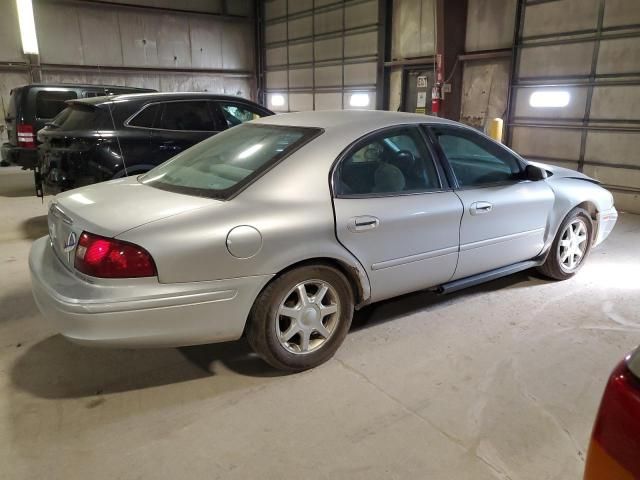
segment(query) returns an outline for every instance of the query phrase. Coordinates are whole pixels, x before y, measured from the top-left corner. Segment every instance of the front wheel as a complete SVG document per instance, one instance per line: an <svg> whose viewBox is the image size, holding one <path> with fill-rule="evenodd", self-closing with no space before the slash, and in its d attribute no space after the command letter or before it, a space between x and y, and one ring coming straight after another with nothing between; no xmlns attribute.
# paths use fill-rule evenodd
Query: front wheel
<svg viewBox="0 0 640 480"><path fill-rule="evenodd" d="M274 279L260 294L251 311L246 333L249 344L267 363L276 368L289 371L300 371L312 368L323 363L332 357L343 341L351 325L354 307L354 301L351 287L345 276L339 270L327 265L310 265L291 270Z"/></svg>
<svg viewBox="0 0 640 480"><path fill-rule="evenodd" d="M593 223L588 212L580 208L576 208L569 213L561 225L545 262L538 270L544 275L557 280L572 278L582 266L590 251L593 235Z"/></svg>

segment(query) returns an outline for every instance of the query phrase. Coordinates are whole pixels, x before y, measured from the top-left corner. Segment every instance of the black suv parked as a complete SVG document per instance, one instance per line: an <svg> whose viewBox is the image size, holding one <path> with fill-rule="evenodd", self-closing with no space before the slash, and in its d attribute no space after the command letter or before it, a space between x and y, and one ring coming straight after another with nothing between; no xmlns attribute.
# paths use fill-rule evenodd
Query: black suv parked
<svg viewBox="0 0 640 480"><path fill-rule="evenodd" d="M36 170L36 187L38 195L43 195L42 183L47 194L125 176L143 173L189 147L221 131L250 120L274 114L257 104L241 98L203 93L157 93L145 94L123 95L68 102L68 107L46 127L38 133L38 139L41 143L39 166Z"/></svg>
<svg viewBox="0 0 640 480"><path fill-rule="evenodd" d="M156 92L155 90L129 87L104 85L34 84L11 89L8 110L4 112L9 142L2 144L1 155L3 164L15 164L26 168L34 168L37 158L36 132L42 128L68 106L64 103L69 100L127 93Z"/></svg>

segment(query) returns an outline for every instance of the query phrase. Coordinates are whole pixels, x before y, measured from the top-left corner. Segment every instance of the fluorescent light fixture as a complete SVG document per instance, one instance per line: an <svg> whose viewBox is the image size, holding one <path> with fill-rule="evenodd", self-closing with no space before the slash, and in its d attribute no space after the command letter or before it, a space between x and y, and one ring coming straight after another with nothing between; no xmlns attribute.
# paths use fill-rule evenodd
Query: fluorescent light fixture
<svg viewBox="0 0 640 480"><path fill-rule="evenodd" d="M270 102L272 106L277 107L284 106L285 104L285 99L283 95L281 94L274 94L270 95Z"/></svg>
<svg viewBox="0 0 640 480"><path fill-rule="evenodd" d="M24 54L33 54L37 55L39 52L34 19L32 1L30 0L16 0L17 10L18 8L19 25L23 50Z"/></svg>
<svg viewBox="0 0 640 480"><path fill-rule="evenodd" d="M352 93L349 100L349 105L353 107L365 107L369 106L370 98L368 93Z"/></svg>
<svg viewBox="0 0 640 480"><path fill-rule="evenodd" d="M537 108L559 108L566 107L570 101L570 95L568 91L560 90L540 90L532 93L529 99L530 106Z"/></svg>
<svg viewBox="0 0 640 480"><path fill-rule="evenodd" d="M263 144L257 143L259 144L255 144L243 151L238 155L238 159L244 159L250 156L255 153L263 147Z"/></svg>

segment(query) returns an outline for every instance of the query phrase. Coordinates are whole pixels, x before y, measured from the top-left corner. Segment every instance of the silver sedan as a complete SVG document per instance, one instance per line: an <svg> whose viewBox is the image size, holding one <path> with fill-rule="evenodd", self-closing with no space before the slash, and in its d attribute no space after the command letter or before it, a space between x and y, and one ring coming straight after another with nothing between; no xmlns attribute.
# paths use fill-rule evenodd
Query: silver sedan
<svg viewBox="0 0 640 480"><path fill-rule="evenodd" d="M142 176L125 178L66 192L55 198L48 213L49 235L34 242L30 256L33 292L40 310L64 336L79 343L121 346L175 346L234 340L245 335L255 351L274 367L295 371L311 368L331 358L349 331L354 308L420 289L432 289L445 293L535 266L550 279L566 280L579 270L591 250L608 236L618 218L611 194L586 175L554 166L532 163L477 131L454 122L421 115L382 112L344 111L297 113L269 117L238 126L198 144Z"/></svg>

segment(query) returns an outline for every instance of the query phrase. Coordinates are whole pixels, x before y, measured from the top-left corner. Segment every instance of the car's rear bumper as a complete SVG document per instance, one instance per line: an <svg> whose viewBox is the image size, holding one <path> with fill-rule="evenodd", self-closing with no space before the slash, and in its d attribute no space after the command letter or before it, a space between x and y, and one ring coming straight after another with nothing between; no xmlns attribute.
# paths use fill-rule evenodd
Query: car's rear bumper
<svg viewBox="0 0 640 480"><path fill-rule="evenodd" d="M597 235L593 246L596 246L603 242L609 235L613 229L617 221L618 217L618 213L614 206L610 209L599 213L597 220L598 224Z"/></svg>
<svg viewBox="0 0 640 480"><path fill-rule="evenodd" d="M26 148L14 146L9 143L4 143L0 148L0 154L2 161L15 165L20 166L25 169L33 169L37 163L38 155L37 149L33 148Z"/></svg>
<svg viewBox="0 0 640 480"><path fill-rule="evenodd" d="M48 237L44 237L33 243L29 260L34 298L40 310L58 332L75 342L92 345L137 347L178 346L217 342L237 339L242 335L250 309L256 296L272 276L265 275L213 281L172 284L161 284L155 279L100 280L99 284L80 277L66 268L51 249Z"/></svg>

